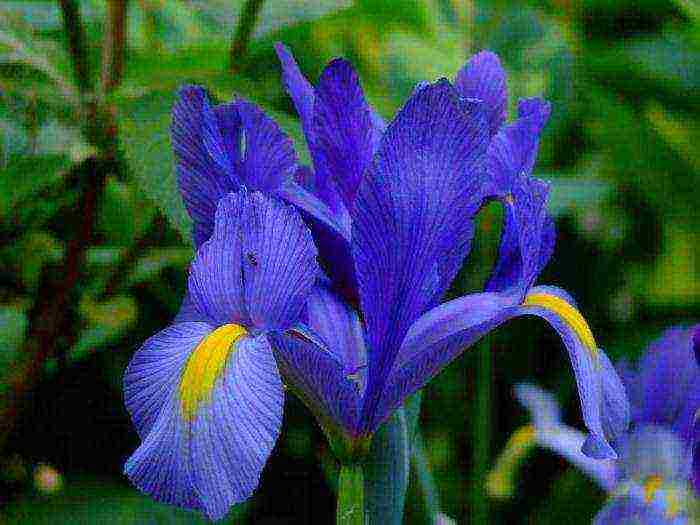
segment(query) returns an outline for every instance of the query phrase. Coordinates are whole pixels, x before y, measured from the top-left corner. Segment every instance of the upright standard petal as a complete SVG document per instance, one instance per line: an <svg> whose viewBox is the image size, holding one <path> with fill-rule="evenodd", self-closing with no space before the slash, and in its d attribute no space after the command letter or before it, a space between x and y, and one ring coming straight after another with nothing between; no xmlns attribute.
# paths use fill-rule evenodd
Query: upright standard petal
<svg viewBox="0 0 700 525"><path fill-rule="evenodd" d="M482 101L485 106L490 136L494 136L506 120L507 106L507 95L506 74L497 55L489 51L481 51L472 57L458 73L455 80L455 86L462 97Z"/></svg>
<svg viewBox="0 0 700 525"><path fill-rule="evenodd" d="M314 143L309 145L315 162L318 191L323 192L330 180L337 187L347 209L352 210L356 194L364 172L372 157L372 123L371 110L365 99L357 74L351 64L343 59L334 59L325 68L319 80L314 107Z"/></svg>
<svg viewBox="0 0 700 525"><path fill-rule="evenodd" d="M270 118L256 105L244 100L238 100L235 104L241 121L242 131L241 135L239 175L241 180L249 189L270 192L277 190L288 180L292 180L296 167L297 158L291 138L280 129L276 122Z"/></svg>
<svg viewBox="0 0 700 525"><path fill-rule="evenodd" d="M242 189L236 194L230 194L220 200L216 218L216 227L211 239L200 249L192 265L189 281L189 298L197 312L215 321L217 325L233 322L251 326L261 330L284 330L297 322L303 304L318 274L315 248L308 229L296 211L274 198Z"/></svg>
<svg viewBox="0 0 700 525"><path fill-rule="evenodd" d="M420 90L412 97L389 127L373 163L366 173L359 191L353 214L353 251L361 301L368 334L370 375L364 410L365 418L372 419L384 381L406 332L415 319L438 302L454 277L469 249L473 231L472 219L481 204L479 193L481 173L488 135L477 105L462 104L448 81L444 80ZM365 421L373 427L374 421Z"/></svg>
<svg viewBox="0 0 700 525"><path fill-rule="evenodd" d="M279 201L266 198L261 193L254 193L247 198L243 195L229 199L228 203L240 210L242 235L244 298L251 322L256 328L264 330L285 330L297 322L306 299L319 275L319 270L316 258L317 252L309 230L295 210Z"/></svg>
<svg viewBox="0 0 700 525"><path fill-rule="evenodd" d="M549 117L551 107L549 103L539 98L520 100L518 120L501 128L493 138L489 145L487 156L487 169L494 192L500 196L506 196L521 177L531 175L535 162L539 146L540 134Z"/></svg>
<svg viewBox="0 0 700 525"><path fill-rule="evenodd" d="M313 110L315 98L315 92L313 87L301 72L291 52L284 44L277 42L275 48L278 58L282 66L283 75L282 76L286 91L292 99L301 120L304 132L308 140L312 136Z"/></svg>
<svg viewBox="0 0 700 525"><path fill-rule="evenodd" d="M144 345L135 356L124 379L128 389L127 405L136 421L137 414L154 413L140 420L147 423L140 446L127 461L124 471L135 485L158 501L204 511L210 519L221 519L232 505L248 498L257 486L261 472L278 436L281 423L284 394L274 358L264 337L252 339L241 326L229 324L214 330L198 323L184 323L170 327ZM167 376L168 380L154 382L152 378Z"/></svg>
<svg viewBox="0 0 700 525"><path fill-rule="evenodd" d="M547 212L549 185L538 179L523 176L512 186L510 195L504 201L504 221L497 262L484 290L490 292L512 292L522 297L534 283L537 277L550 258L553 250L555 237L553 230L553 222Z"/></svg>
<svg viewBox="0 0 700 525"><path fill-rule="evenodd" d="M234 170L233 160L225 146L220 126L223 121L226 125L227 137L235 133L239 123L235 114L227 114L230 119L224 119L221 111L215 114L211 107L208 95L204 89L198 86L185 86L179 91L177 100L173 108L171 132L173 147L176 159L178 184L186 207L194 222L193 231L195 246L198 247L209 238L214 226L214 218L217 202L226 193L235 189L238 183Z"/></svg>

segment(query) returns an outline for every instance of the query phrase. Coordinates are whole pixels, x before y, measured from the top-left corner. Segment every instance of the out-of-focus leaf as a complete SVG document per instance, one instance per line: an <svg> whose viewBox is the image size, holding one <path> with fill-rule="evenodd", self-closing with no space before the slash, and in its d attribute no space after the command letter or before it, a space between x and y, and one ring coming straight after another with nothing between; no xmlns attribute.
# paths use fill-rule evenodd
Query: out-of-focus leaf
<svg viewBox="0 0 700 525"><path fill-rule="evenodd" d="M364 478L365 492L365 507L369 525L400 525L402 521L406 492L408 484L410 444L405 409L402 407L394 412L387 422L378 430L372 441L369 456L365 464Z"/></svg>
<svg viewBox="0 0 700 525"><path fill-rule="evenodd" d="M44 496L37 494L28 495L5 508L7 525L50 525L58 523L69 525L99 525L110 523L125 525L158 524L206 524L210 522L197 513L154 502L151 498L126 485L104 478L75 478L66 475L63 490L51 496ZM227 519L220 523L236 523L244 518L247 506L243 504L233 508Z"/></svg>
<svg viewBox="0 0 700 525"><path fill-rule="evenodd" d="M155 207L147 199L141 198L136 194L137 190L131 185L110 178L106 185L102 205L99 211L98 222L99 230L104 232L105 242L120 245L128 245L141 235L151 222L155 212Z"/></svg>
<svg viewBox="0 0 700 525"><path fill-rule="evenodd" d="M7 217L10 211L14 209L20 202L28 200L34 195L44 189L61 181L63 171L68 167L70 161L61 155L46 155L30 157L12 157L0 171L0 217ZM23 210L15 210L21 215Z"/></svg>
<svg viewBox="0 0 700 525"><path fill-rule="evenodd" d="M192 223L178 191L169 134L170 118L170 108L174 97L173 93L153 93L130 102L129 107L122 107L120 125L123 138L122 142L126 158L139 186L144 192L165 214L181 235L184 242L189 243Z"/></svg>
<svg viewBox="0 0 700 525"><path fill-rule="evenodd" d="M167 267L172 267L184 270L191 260L193 255L192 249L186 248L173 247L171 248L155 248L150 250L138 260L128 279L128 283L131 285L151 280L157 276L161 271Z"/></svg>
<svg viewBox="0 0 700 525"><path fill-rule="evenodd" d="M24 309L17 305L0 305L0 371L6 371L15 358L17 350L23 341L27 323L27 318Z"/></svg>
<svg viewBox="0 0 700 525"><path fill-rule="evenodd" d="M21 21L16 14L3 5L0 9L0 64L20 64L40 72L47 77L65 99L73 104L77 104L79 100L76 87L68 75L70 61L65 51L57 45L55 41L37 39L30 27Z"/></svg>
<svg viewBox="0 0 700 525"><path fill-rule="evenodd" d="M62 243L48 232L40 231L35 231L27 234L14 246L15 264L21 276L24 286L31 290L36 289L43 266L49 263L58 262L63 258L64 250Z"/></svg>
<svg viewBox="0 0 700 525"><path fill-rule="evenodd" d="M131 327L137 319L137 305L134 299L128 296L114 296L103 302L97 302L88 297L83 300L80 306L81 313L87 319L87 327L81 332L78 340L69 353L68 358L73 361L82 359L101 346L118 337Z"/></svg>

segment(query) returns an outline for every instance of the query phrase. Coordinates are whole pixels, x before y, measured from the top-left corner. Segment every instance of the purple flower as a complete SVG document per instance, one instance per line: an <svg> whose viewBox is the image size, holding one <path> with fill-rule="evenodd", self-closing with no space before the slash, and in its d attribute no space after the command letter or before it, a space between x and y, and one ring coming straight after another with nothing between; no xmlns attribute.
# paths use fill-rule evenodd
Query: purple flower
<svg viewBox="0 0 700 525"><path fill-rule="evenodd" d="M315 290L320 303L334 306L324 309L310 306L306 333L316 333L323 349L299 338L276 336L275 348L283 373L328 428L334 421L351 440L371 434L406 399L479 338L515 316L534 315L544 318L559 332L569 352L579 388L584 419L591 433L583 449L594 457L616 457L609 442L627 425L628 408L622 385L604 353L597 346L588 326L565 291L532 285L552 254L555 237L553 222L547 211L548 184L531 177L541 130L549 115L549 104L539 98L520 101L518 120L505 126L506 89L504 72L497 57L488 51L475 55L458 74L454 86L446 80L419 86L382 135L381 123L364 100L355 80L324 87L332 79L357 79L346 62L334 61L326 69L316 90L306 81L286 47L278 46L286 85L299 112L316 168L305 173L309 189L332 208L344 210L351 224L350 252L336 251L329 269L330 285ZM474 217L487 199L500 199L506 211L499 259L484 293L469 295L441 305L440 301L469 252L474 229ZM359 301L359 312L350 296L334 286L335 269L346 275L348 266L353 269ZM321 127L327 121L347 123L344 127ZM351 103L336 94L343 84ZM319 243L321 259L325 252Z"/></svg>
<svg viewBox="0 0 700 525"><path fill-rule="evenodd" d="M203 88L184 87L174 108L172 131L180 189L194 224L193 234L197 253L183 305L175 323L147 341L134 357L125 376L126 403L143 442L127 463L126 472L136 485L159 500L205 511L213 519L222 516L230 505L251 495L279 431L283 397L281 378L311 408L340 458L358 460L366 452L372 435L396 408L479 338L515 316L536 315L548 321L562 337L574 368L585 422L590 432L582 450L593 457L617 457L610 443L627 427L628 407L621 382L570 297L560 289L532 285L552 254L555 237L553 222L547 212L548 184L531 177L541 130L549 115L549 105L539 98L520 101L517 121L505 125L506 79L497 57L487 51L474 56L459 73L454 85L445 80L419 86L387 128L365 100L356 74L348 62L338 59L328 65L314 89L301 74L289 51L278 45L284 81L300 115L314 166L298 166L290 139L254 105L241 100L212 107ZM439 304L470 251L475 216L488 199L498 199L506 210L499 259L484 292ZM315 242L325 275L317 270ZM300 216L279 201L296 206Z"/></svg>
<svg viewBox="0 0 700 525"><path fill-rule="evenodd" d="M177 321L147 340L135 354L124 376L125 403L141 439L141 445L127 461L124 471L136 486L159 501L205 512L212 520L223 517L231 505L248 498L257 485L261 471L277 439L281 423L284 398L282 381L268 341L269 334L288 329L297 322L307 296L318 275L316 252L309 232L296 211L274 199L242 190L219 200L212 237L201 245L191 268L188 284L190 306L187 320Z"/></svg>
<svg viewBox="0 0 700 525"><path fill-rule="evenodd" d="M557 403L552 395L533 385L517 385L515 392L519 400L530 412L533 423L527 439L564 457L598 483L612 498L594 521L600 524L613 524L630 522L649 523L689 523L692 501L700 492L697 485L693 486L698 475L698 428L696 418L700 405L700 370L693 354L697 349L700 324L694 328L671 328L647 348L636 370L623 360L617 365L630 398L632 413L631 428L616 439L619 461L595 460L581 454L580 449L585 438L581 432L563 424ZM505 472L491 480L507 481ZM501 457L507 457L516 450L512 447ZM505 493L509 487L500 487Z"/></svg>

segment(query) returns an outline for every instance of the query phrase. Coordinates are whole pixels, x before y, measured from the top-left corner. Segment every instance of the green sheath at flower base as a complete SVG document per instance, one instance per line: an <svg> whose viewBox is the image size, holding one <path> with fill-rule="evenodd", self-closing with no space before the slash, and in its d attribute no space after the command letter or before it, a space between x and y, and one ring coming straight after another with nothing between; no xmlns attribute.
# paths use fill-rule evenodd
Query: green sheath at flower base
<svg viewBox="0 0 700 525"><path fill-rule="evenodd" d="M350 464L341 466L338 484L338 499L336 515L336 525L365 525L364 508L364 481L362 464Z"/></svg>

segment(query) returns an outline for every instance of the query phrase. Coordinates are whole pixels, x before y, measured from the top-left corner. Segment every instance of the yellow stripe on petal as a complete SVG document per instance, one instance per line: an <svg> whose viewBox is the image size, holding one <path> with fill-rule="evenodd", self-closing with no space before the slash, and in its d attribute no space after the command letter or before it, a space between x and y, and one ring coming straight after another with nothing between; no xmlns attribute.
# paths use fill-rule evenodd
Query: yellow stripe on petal
<svg viewBox="0 0 700 525"><path fill-rule="evenodd" d="M643 487L644 493L644 499L647 504L649 504L653 501L656 494L659 489L662 485L663 481L661 477L657 475L646 477Z"/></svg>
<svg viewBox="0 0 700 525"><path fill-rule="evenodd" d="M546 293L534 293L526 296L522 306L536 306L544 308L556 314L575 332L582 342L590 351L595 356L597 353L597 346L593 335L586 321L579 311L564 299L555 295Z"/></svg>
<svg viewBox="0 0 700 525"><path fill-rule="evenodd" d="M235 348L235 343L247 334L246 328L236 324L226 324L216 329L199 343L190 356L188 360L180 382L179 391L183 419L190 421L194 418L201 403L209 400L216 381L224 370L229 355Z"/></svg>

